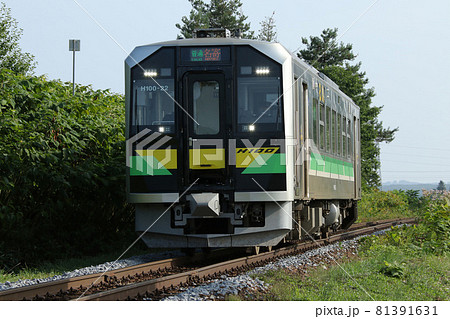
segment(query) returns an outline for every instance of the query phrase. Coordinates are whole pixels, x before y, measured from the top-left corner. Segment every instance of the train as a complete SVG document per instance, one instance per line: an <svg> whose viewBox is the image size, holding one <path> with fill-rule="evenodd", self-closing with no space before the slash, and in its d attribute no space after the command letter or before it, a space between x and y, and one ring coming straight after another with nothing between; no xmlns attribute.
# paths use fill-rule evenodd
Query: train
<svg viewBox="0 0 450 319"><path fill-rule="evenodd" d="M331 80L278 43L243 39L222 29L196 30L194 38L169 41L136 47L125 60L127 200L135 206L135 230L148 247L183 248L249 247L257 249L264 247L270 248L287 240L299 240L310 237L325 237L336 230L348 228L357 218L357 204L361 197L360 122L359 107Z"/></svg>

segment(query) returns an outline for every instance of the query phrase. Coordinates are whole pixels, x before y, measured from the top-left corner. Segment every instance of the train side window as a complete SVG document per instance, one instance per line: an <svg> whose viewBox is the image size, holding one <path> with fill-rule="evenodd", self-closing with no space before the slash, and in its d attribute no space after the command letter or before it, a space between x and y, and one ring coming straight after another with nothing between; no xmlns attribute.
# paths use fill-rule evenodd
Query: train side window
<svg viewBox="0 0 450 319"><path fill-rule="evenodd" d="M333 110L332 113L331 125L331 129L332 137L331 135L332 145L332 153L335 154L336 154L336 111Z"/></svg>
<svg viewBox="0 0 450 319"><path fill-rule="evenodd" d="M352 150L351 135L351 121L352 120L348 119L347 126L347 147L348 147L347 151L347 155L349 158L352 154Z"/></svg>
<svg viewBox="0 0 450 319"><path fill-rule="evenodd" d="M341 155L342 151L342 141L341 128L342 118L341 114L338 114L337 117L337 154L340 155Z"/></svg>
<svg viewBox="0 0 450 319"><path fill-rule="evenodd" d="M331 110L329 106L327 106L326 109L326 148L328 152L331 150L331 114Z"/></svg>
<svg viewBox="0 0 450 319"><path fill-rule="evenodd" d="M320 149L324 149L325 147L325 108L324 104L320 103L320 108L319 127L320 131L319 132L320 145Z"/></svg>
<svg viewBox="0 0 450 319"><path fill-rule="evenodd" d="M313 112L312 116L313 126L313 140L315 144L316 148L318 144L317 124L318 120L317 114L318 108L317 109L318 103L317 99L314 98L313 101Z"/></svg>
<svg viewBox="0 0 450 319"><path fill-rule="evenodd" d="M343 145L343 149L342 156L345 157L347 156L347 146L346 129L346 125L347 121L345 115L343 118L342 129L341 136Z"/></svg>

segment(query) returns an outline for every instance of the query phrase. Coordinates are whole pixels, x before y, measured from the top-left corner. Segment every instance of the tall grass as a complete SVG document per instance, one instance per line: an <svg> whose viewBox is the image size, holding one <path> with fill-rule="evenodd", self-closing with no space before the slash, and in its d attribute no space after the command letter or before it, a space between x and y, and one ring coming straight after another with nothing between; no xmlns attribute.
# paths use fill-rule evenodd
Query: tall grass
<svg viewBox="0 0 450 319"><path fill-rule="evenodd" d="M358 222L366 222L387 219L401 218L414 216L415 212L410 207L406 193L398 191L381 191L377 189L363 192L361 201L358 205Z"/></svg>

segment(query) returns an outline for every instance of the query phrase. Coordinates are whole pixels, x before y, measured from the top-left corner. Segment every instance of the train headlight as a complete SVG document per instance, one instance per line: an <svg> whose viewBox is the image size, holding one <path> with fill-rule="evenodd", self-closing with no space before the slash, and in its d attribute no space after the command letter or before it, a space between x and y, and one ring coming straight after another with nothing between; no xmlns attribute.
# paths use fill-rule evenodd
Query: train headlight
<svg viewBox="0 0 450 319"><path fill-rule="evenodd" d="M172 127L170 126L159 126L158 129L159 132L162 133L172 133Z"/></svg>
<svg viewBox="0 0 450 319"><path fill-rule="evenodd" d="M255 73L258 75L268 75L270 73L270 69L267 67L258 67L257 69L256 67Z"/></svg>
<svg viewBox="0 0 450 319"><path fill-rule="evenodd" d="M144 76L147 77L156 77L158 74L156 69L152 69L148 70L145 70L144 72Z"/></svg>
<svg viewBox="0 0 450 319"><path fill-rule="evenodd" d="M245 132L254 132L256 128L255 125L251 124L247 125L243 125L242 127L242 131Z"/></svg>

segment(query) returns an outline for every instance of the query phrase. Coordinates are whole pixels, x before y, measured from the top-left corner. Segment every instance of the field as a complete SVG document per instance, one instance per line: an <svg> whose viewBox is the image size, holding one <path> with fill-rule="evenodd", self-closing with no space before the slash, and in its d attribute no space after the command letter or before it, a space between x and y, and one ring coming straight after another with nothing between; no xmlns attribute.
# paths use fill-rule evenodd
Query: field
<svg viewBox="0 0 450 319"><path fill-rule="evenodd" d="M389 217L401 217L405 215L417 215L420 224L393 229L382 236L370 236L360 240L358 255L341 259L335 264L321 263L306 275L295 271L273 271L258 277L271 285L271 290L269 294L253 296L232 296L229 300L307 300L314 301L323 300L327 301L350 300L424 300L433 301L450 299L450 193L431 192L426 192L415 207L411 207L409 211L399 210L397 215L390 213ZM371 196L366 197L366 205L369 198L376 199L380 211L368 210L370 216L361 215L366 220L377 216L383 219L388 216L383 214L384 209L392 203L392 198L399 200L398 193L390 194L377 191ZM380 198L385 198L389 205L384 205L379 202Z"/></svg>
<svg viewBox="0 0 450 319"><path fill-rule="evenodd" d="M264 296L257 296L257 300L284 300L290 301L307 300L311 301L372 300L450 300L450 255L424 255L414 256L399 248L381 246L360 253L360 257L355 260L341 260L339 265L321 265L306 277L293 272L279 271L265 274L259 278L272 285L271 293Z"/></svg>

